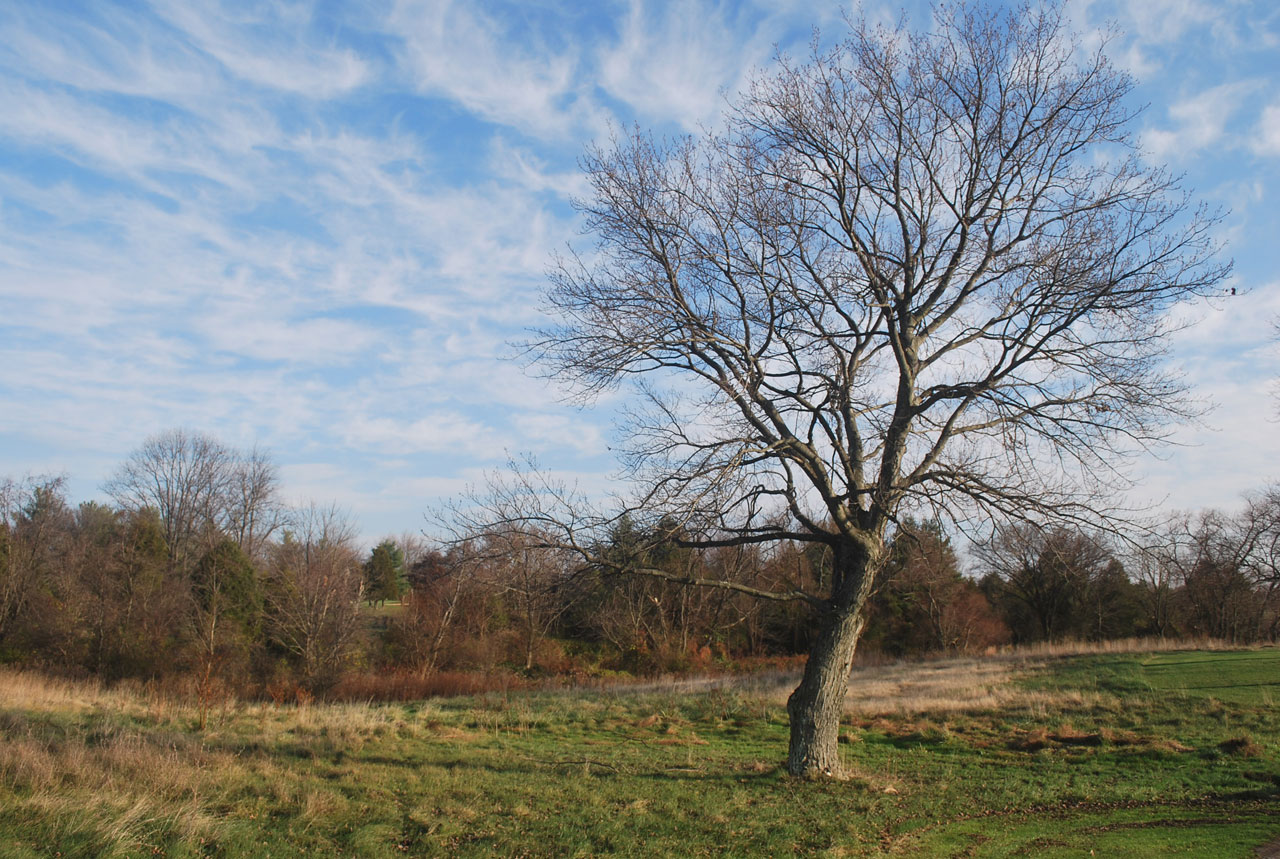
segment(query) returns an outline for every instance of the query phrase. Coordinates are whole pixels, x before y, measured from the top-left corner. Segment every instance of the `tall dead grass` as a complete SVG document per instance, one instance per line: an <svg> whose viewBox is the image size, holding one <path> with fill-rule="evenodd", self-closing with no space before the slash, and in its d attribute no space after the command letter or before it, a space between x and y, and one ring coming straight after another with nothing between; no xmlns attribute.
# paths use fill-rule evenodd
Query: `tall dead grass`
<svg viewBox="0 0 1280 859"><path fill-rule="evenodd" d="M118 723L121 706L145 714L147 702L119 691L108 693L94 685L52 680L42 684L36 676L4 672L0 679L0 695L6 706L0 712L0 808L10 817L44 820L58 840L69 835L86 841L95 855L137 855L153 852L159 840L171 835L195 841L214 835L216 818L201 801L243 766L232 753L208 748L197 737L174 731L131 728ZM79 712L81 719L66 719Z"/></svg>
<svg viewBox="0 0 1280 859"><path fill-rule="evenodd" d="M363 702L398 702L422 700L428 698L470 696L493 692L502 693L528 688L532 685L515 675L442 671L424 674L416 672L392 672L349 674L324 696L326 701Z"/></svg>
<svg viewBox="0 0 1280 859"><path fill-rule="evenodd" d="M1146 653L1192 650L1223 651L1240 647L1222 640L1206 637L1168 638L1143 638L1131 637L1127 638L1097 642L1076 641L1046 642L1002 648L993 654L999 657L1017 659L1048 658L1095 654L1113 654Z"/></svg>
<svg viewBox="0 0 1280 859"><path fill-rule="evenodd" d="M6 708L38 712L61 711L80 712L106 705L109 700L119 704L121 696L108 694L97 681L78 681L58 679L36 672L5 668L0 670L0 699Z"/></svg>
<svg viewBox="0 0 1280 859"><path fill-rule="evenodd" d="M96 681L53 678L35 672L0 669L0 813L12 820L39 820L44 829L32 833L33 839L73 837L95 855L150 855L176 839L188 844L215 842L227 821L217 810L247 792L271 791L278 803L299 815L320 813L325 802L300 790L297 774L288 769L287 761L358 748L379 737L417 737L429 732L434 709L424 704L409 712L405 708L352 703L307 705L230 701L210 718L204 731L198 730L199 702L182 689L137 684L106 687Z"/></svg>

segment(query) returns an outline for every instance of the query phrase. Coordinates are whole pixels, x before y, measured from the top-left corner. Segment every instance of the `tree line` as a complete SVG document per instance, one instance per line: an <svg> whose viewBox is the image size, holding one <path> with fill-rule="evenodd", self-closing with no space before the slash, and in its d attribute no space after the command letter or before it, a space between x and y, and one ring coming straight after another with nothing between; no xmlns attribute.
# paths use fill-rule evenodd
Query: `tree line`
<svg viewBox="0 0 1280 859"><path fill-rule="evenodd" d="M624 516L589 554L604 562L584 565L578 553L551 550L524 531L488 532L434 544L416 534L384 539L364 554L353 521L334 506L312 504L290 509L281 503L277 470L265 451L237 451L202 433L176 429L146 440L104 486L112 502L71 503L60 477L0 483L0 660L92 674L111 679L181 675L205 687L230 684L251 695L284 685L323 694L350 673L513 672L521 675L679 672L729 669L747 660L805 654L812 645L815 609L801 602L758 600L754 593L821 589L835 573L829 547L798 542L691 548L670 520L646 525ZM1128 539L1060 528L1007 527L962 555L942 524L906 519L897 527L866 611L865 647L893 658L941 651L979 652L1005 644L1152 636L1207 636L1235 642L1274 641L1280 633L1280 486L1250 496L1240 513L1212 511L1177 516ZM737 589L690 586L701 579L732 583Z"/></svg>
<svg viewBox="0 0 1280 859"><path fill-rule="evenodd" d="M210 684L215 678L252 677L265 684L282 675L314 687L324 686L344 670L359 634L358 603L364 585L355 524L336 507L312 504L290 510L280 500L277 468L265 451L237 451L202 433L178 429L148 438L102 487L112 502L85 501L72 506L62 478L9 479L0 484L0 657L5 661L85 671L110 679L184 673Z"/></svg>

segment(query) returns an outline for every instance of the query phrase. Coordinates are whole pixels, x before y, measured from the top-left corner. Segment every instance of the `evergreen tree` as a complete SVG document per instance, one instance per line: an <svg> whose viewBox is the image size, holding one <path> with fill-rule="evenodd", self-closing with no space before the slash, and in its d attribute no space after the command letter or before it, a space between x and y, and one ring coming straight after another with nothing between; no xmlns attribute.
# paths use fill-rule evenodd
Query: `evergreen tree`
<svg viewBox="0 0 1280 859"><path fill-rule="evenodd" d="M405 578L404 557L399 547L392 540L384 540L374 548L364 566L365 597L372 603L399 599Z"/></svg>
<svg viewBox="0 0 1280 859"><path fill-rule="evenodd" d="M252 563L235 541L228 538L222 540L200 558L192 572L192 594L199 611L235 621L247 634L256 630L262 609L262 598L256 571Z"/></svg>

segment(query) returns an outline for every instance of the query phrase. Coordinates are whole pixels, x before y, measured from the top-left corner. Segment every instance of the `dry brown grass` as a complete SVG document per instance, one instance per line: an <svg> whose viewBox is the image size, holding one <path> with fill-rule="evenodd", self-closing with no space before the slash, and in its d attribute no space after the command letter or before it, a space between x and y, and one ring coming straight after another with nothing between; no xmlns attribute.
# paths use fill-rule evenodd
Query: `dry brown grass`
<svg viewBox="0 0 1280 859"><path fill-rule="evenodd" d="M1232 649L1233 645L1220 639L1206 638L1128 638L1097 642L1075 641L1047 642L1003 648L993 654L998 658L1023 659L1048 658L1093 654L1105 654L1150 653L1187 650L1218 651Z"/></svg>
<svg viewBox="0 0 1280 859"><path fill-rule="evenodd" d="M1028 689L1015 682L1017 678L1053 659L1078 655L1108 653L1143 653L1182 650L1224 650L1229 646L1217 640L1127 639L1107 642L1064 642L1003 649L980 656L950 656L857 665L851 676L845 711L860 715L982 712L1000 709L1015 709L1042 716L1064 707L1093 706L1101 700L1099 695L1074 690L1052 692ZM783 703L799 675L773 676L766 681L758 677L756 689L739 685L740 690L761 692L771 702Z"/></svg>
<svg viewBox="0 0 1280 859"><path fill-rule="evenodd" d="M308 823L321 819L346 803L342 796L325 790L302 791L286 770L288 756L311 757L338 749L352 751L381 736L418 737L433 734L430 705L408 717L403 709L354 704L304 706L230 701L210 717L206 731L198 731L199 702L179 689L124 684L109 689L96 682L50 678L34 672L0 669L0 802L20 818L53 821L59 838L74 837L91 846L94 855L148 855L165 839L196 843L215 838L226 822L210 810L232 802L246 791L268 791L277 804Z"/></svg>
<svg viewBox="0 0 1280 859"><path fill-rule="evenodd" d="M868 716L894 714L941 714L987 712L999 709L1012 709L1043 715L1066 706L1094 705L1098 696L1075 691L1053 692L1026 689L1015 682L1020 675L1034 666L1033 660L1014 662L998 659L958 658L950 660L921 663L905 663L854 670L846 698L846 713Z"/></svg>
<svg viewBox="0 0 1280 859"><path fill-rule="evenodd" d="M244 767L231 753L207 749L198 742L174 734L108 730L63 735L41 724L22 727L19 720L6 710L6 724L0 734L0 785L12 793L8 802L33 814L88 834L103 854L146 852L158 831L174 832L194 841L212 835L217 822L202 806L202 798L230 774ZM48 705L57 699L57 692L39 699Z"/></svg>
<svg viewBox="0 0 1280 859"><path fill-rule="evenodd" d="M529 682L510 674L486 674L474 672L435 672L426 674L394 671L354 673L346 676L324 697L328 701L367 702L394 702L413 701L437 697L472 696L487 693L505 693L531 687Z"/></svg>
<svg viewBox="0 0 1280 859"><path fill-rule="evenodd" d="M935 654L913 659L887 659L877 653L860 653L852 673L848 703L850 712L976 711L1015 705L1041 712L1066 703L1091 703L1084 695L1038 693L1016 687L1011 681L1019 675L1052 659L1078 655L1116 653L1147 653L1182 650L1230 650L1229 644L1213 639L1130 639L1102 642L1071 641L994 649L980 655ZM794 660L784 667L738 675L667 677L637 682L613 680L546 690L574 695L592 691L642 695L693 695L720 690L731 691L777 704L784 702L799 680L804 660Z"/></svg>
<svg viewBox="0 0 1280 859"><path fill-rule="evenodd" d="M76 714L93 713L114 713L154 727L177 726L182 734L190 730L200 714L198 697L183 686L160 686L124 683L109 688L93 680L66 680L28 671L0 669L0 720L7 717L3 714L40 713ZM319 704L240 701L229 697L210 715L206 738L218 739L228 724L251 721L268 739L286 731L304 735L329 736L343 741L384 735L393 731L415 736L434 709L427 701L417 708L417 719L406 721L401 710L358 701ZM12 726L3 733L12 736Z"/></svg>
<svg viewBox="0 0 1280 859"><path fill-rule="evenodd" d="M953 712L996 709L1024 693L1012 684L1015 674L1014 667L1007 662L966 659L911 665L902 664L855 670L846 699L847 712L871 715L884 713Z"/></svg>
<svg viewBox="0 0 1280 859"><path fill-rule="evenodd" d="M107 692L97 681L75 681L58 679L36 672L0 668L0 699L7 708L41 712L60 711L81 712L101 707L117 706L133 696L127 693L123 695Z"/></svg>

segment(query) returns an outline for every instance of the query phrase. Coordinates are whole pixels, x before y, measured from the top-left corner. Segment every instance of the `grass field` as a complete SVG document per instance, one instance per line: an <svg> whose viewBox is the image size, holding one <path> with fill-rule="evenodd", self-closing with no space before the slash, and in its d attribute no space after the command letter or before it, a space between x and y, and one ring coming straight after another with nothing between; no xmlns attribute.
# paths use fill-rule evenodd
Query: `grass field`
<svg viewBox="0 0 1280 859"><path fill-rule="evenodd" d="M28 673L0 673L0 856L594 855L1061 856L1253 856L1259 846L1280 836L1280 650L1095 655L1025 661L974 660L867 669L854 678L842 749L853 778L827 783L794 781L779 770L788 732L778 690L719 690L699 694L529 693L395 705L276 706L229 702L199 734L193 708L143 690L53 682Z"/></svg>

